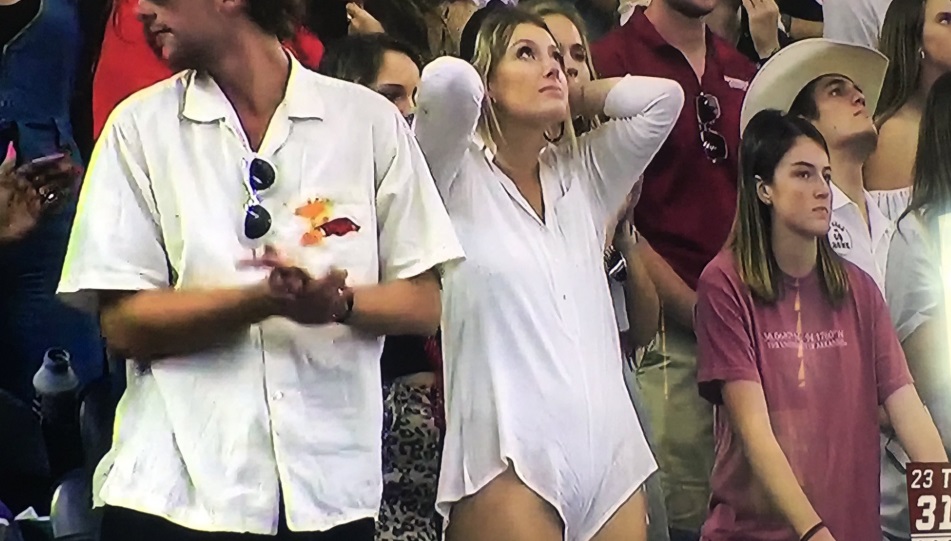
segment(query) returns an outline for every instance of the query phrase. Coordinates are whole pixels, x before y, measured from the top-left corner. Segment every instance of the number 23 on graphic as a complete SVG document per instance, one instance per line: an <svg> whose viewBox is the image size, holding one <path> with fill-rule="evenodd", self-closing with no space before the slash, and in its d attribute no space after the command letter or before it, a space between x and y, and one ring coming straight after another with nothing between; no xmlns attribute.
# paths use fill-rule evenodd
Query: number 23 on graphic
<svg viewBox="0 0 951 541"><path fill-rule="evenodd" d="M909 463L907 467L907 485L909 500L910 532L915 541L951 541L951 464L941 463Z"/></svg>

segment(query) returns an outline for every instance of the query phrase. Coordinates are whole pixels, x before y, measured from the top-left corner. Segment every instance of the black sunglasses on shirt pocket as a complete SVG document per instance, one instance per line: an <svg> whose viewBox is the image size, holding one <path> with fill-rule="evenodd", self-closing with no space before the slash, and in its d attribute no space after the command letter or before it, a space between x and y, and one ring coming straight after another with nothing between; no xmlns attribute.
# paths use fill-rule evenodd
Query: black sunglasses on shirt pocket
<svg viewBox="0 0 951 541"><path fill-rule="evenodd" d="M276 173L274 167L266 161L260 158L254 158L250 163L249 167L247 187L249 188L249 199L246 210L244 222L244 233L246 237L252 240L260 239L270 231L272 224L272 216L262 204L259 193L273 186L276 180Z"/></svg>

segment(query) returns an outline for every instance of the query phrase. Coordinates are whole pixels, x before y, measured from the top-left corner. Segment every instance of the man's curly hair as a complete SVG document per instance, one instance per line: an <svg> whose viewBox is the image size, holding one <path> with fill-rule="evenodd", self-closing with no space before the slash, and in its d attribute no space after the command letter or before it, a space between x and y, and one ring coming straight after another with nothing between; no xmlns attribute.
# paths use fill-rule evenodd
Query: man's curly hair
<svg viewBox="0 0 951 541"><path fill-rule="evenodd" d="M307 0L246 0L248 16L261 28L266 32L276 36L282 40L293 38L297 30L302 23L307 10Z"/></svg>

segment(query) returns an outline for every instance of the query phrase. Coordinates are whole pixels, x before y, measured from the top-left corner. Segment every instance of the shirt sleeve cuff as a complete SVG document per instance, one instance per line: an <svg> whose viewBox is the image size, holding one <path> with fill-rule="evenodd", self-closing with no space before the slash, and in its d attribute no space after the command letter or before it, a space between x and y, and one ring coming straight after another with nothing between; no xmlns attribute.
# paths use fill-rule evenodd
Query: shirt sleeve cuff
<svg viewBox="0 0 951 541"><path fill-rule="evenodd" d="M931 318L930 314L922 312L918 312L898 326L896 330L897 335L900 342L904 342L909 337L923 324Z"/></svg>
<svg viewBox="0 0 951 541"><path fill-rule="evenodd" d="M722 394L722 388L724 383L739 381L746 381L761 384L762 381L758 372L750 369L732 368L706 371L698 375L698 388L700 396L714 405L720 405L723 403Z"/></svg>
<svg viewBox="0 0 951 541"><path fill-rule="evenodd" d="M391 267L384 270L383 277L383 282L410 279L420 275L431 269L436 269L440 276L449 271L464 260L464 254L461 247L447 247L441 250L429 257L417 260L410 264L397 267Z"/></svg>
<svg viewBox="0 0 951 541"><path fill-rule="evenodd" d="M158 289L167 286L157 284L143 276L109 275L100 275L94 277L90 277L80 280L70 280L61 282L57 291L57 298L66 304L72 307L88 313L96 314L99 310L99 292L106 291L124 291L133 292Z"/></svg>
<svg viewBox="0 0 951 541"><path fill-rule="evenodd" d="M883 383L879 384L880 392L879 406L883 406L889 397L903 387L914 384L910 375L892 379L892 380Z"/></svg>

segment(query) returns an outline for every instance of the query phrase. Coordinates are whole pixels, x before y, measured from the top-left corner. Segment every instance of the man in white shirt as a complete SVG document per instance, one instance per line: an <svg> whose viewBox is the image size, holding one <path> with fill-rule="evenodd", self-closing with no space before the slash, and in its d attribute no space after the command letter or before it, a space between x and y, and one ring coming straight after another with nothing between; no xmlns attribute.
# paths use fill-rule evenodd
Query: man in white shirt
<svg viewBox="0 0 951 541"><path fill-rule="evenodd" d="M94 482L96 505L105 505L102 540L225 540L277 535L277 539L370 541L381 495L380 334L432 334L440 320L439 273L444 264L461 259L462 251L413 135L395 107L373 91L309 72L282 49L279 39L291 32L303 7L300 0L139 0L140 17L168 63L183 72L133 96L114 112L95 150L85 182L59 291L72 302L97 301L108 345L128 359L128 387L117 409L114 445L100 465Z"/></svg>
<svg viewBox="0 0 951 541"><path fill-rule="evenodd" d="M892 235L892 224L864 188L862 168L877 145L877 131L871 117L880 95L888 62L884 55L866 47L835 42L825 39L811 39L796 43L782 50L764 65L750 86L741 119L742 128L757 112L767 109L787 110L810 120L820 131L828 144L832 169L832 220L828 236L833 249L842 257L859 267L874 279L884 294L888 252ZM895 439L884 433L881 438L882 450L882 525L886 535L907 534L907 504L903 465L909 459Z"/></svg>
<svg viewBox="0 0 951 541"><path fill-rule="evenodd" d="M879 38L886 12L892 0L826 0L823 4L823 15L824 23L823 36L828 39L868 47L874 49L878 48Z"/></svg>

